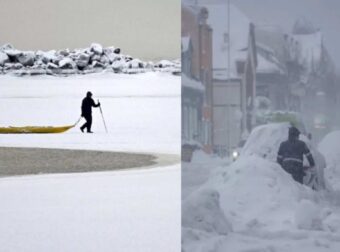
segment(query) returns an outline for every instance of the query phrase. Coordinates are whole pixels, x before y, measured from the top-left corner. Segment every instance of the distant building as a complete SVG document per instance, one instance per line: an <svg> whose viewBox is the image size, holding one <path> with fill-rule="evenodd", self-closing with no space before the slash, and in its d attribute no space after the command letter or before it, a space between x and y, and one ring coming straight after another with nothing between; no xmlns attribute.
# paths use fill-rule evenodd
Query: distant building
<svg viewBox="0 0 340 252"><path fill-rule="evenodd" d="M232 149L237 147L241 139L244 132L249 132L254 124L254 114L255 86L256 80L255 75L256 63L254 64L254 60L256 61L256 49L254 45L255 41L254 31L250 33L250 20L237 8L231 4L229 11L227 3L212 4L204 3L209 12L208 24L212 27L213 31L213 97L212 101L213 111L212 115L213 121L213 138L212 140L214 152L223 156L229 154ZM228 28L228 13L230 13L230 31ZM249 43L251 46L251 50L247 50Z"/></svg>
<svg viewBox="0 0 340 252"><path fill-rule="evenodd" d="M198 145L207 152L211 152L212 148L212 96L212 29L207 23L208 13L207 9L202 7L182 5L182 40L181 38L182 59L182 143L191 145L195 144Z"/></svg>
<svg viewBox="0 0 340 252"><path fill-rule="evenodd" d="M279 27L256 27L257 45L258 58L259 64L257 70L257 96L263 96L269 98L272 106L271 110L287 110L301 113L308 129L320 137L326 129L318 130L314 127L325 128L332 124L332 119L336 116L335 106L336 102L335 69L334 65L323 42L323 36L320 30L313 27L312 24L304 19L300 19L293 25L293 31L290 35L282 32Z"/></svg>

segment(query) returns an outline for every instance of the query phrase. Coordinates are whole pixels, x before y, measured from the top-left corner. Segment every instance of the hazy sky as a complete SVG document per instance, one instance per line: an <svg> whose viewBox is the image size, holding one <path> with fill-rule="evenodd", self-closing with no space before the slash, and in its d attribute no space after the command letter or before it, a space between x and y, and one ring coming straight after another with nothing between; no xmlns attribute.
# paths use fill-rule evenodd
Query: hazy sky
<svg viewBox="0 0 340 252"><path fill-rule="evenodd" d="M273 25L280 26L284 32L291 32L293 25L297 19L301 17L311 21L316 28L321 28L324 36L324 41L326 46L330 53L339 73L340 73L340 52L339 48L340 42L340 0L231 0L229 1L237 6L257 25ZM188 3L203 2L212 4L223 2L227 4L228 0L181 0ZM233 23L231 19L231 25L238 25Z"/></svg>
<svg viewBox="0 0 340 252"><path fill-rule="evenodd" d="M339 48L340 42L340 0L233 0L231 1L241 8L254 22L260 25L263 24L272 24L281 26L285 31L290 32L292 31L292 27L298 17L303 17L312 22L314 26L321 29L324 35L324 41L339 72L340 68L340 52Z"/></svg>
<svg viewBox="0 0 340 252"><path fill-rule="evenodd" d="M107 46L113 45L122 49L124 54L145 59L180 58L180 0L174 0L0 0L0 45L10 43L18 49L31 50L42 50L85 47L94 41Z"/></svg>

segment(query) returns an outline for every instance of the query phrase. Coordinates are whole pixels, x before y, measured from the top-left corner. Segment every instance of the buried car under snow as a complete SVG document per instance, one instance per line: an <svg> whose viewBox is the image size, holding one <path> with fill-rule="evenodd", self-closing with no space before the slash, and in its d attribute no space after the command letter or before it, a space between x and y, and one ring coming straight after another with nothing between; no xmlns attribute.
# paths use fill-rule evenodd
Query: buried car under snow
<svg viewBox="0 0 340 252"><path fill-rule="evenodd" d="M259 126L253 129L241 151L240 159L244 156L256 155L274 162L277 160L277 155L280 144L288 138L288 133L289 127L291 127L290 123L273 123ZM316 190L325 189L324 169L326 166L325 158L313 145L309 139L304 135L300 133L300 139L306 143L312 154L315 162L316 171L314 175L309 168L305 170L305 175L303 179L304 184ZM308 162L304 156L304 167L308 167Z"/></svg>

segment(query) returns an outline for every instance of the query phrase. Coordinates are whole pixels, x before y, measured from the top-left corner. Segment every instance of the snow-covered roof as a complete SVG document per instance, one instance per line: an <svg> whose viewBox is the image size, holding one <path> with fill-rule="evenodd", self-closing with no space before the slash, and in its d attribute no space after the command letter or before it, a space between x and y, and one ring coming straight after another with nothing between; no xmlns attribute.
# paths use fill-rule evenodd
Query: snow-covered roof
<svg viewBox="0 0 340 252"><path fill-rule="evenodd" d="M281 73L282 71L279 67L278 65L273 62L270 61L261 55L257 55L258 61L258 65L256 71L258 73Z"/></svg>
<svg viewBox="0 0 340 252"><path fill-rule="evenodd" d="M280 64L279 60L277 59L275 55L275 51L271 48L267 46L260 43L256 43L257 49L257 57L258 63L256 71L258 73L283 73L283 68Z"/></svg>
<svg viewBox="0 0 340 252"><path fill-rule="evenodd" d="M203 92L205 89L204 85L200 82L194 79L188 77L186 74L182 73L181 78L182 82L182 86L188 88L193 89L198 91Z"/></svg>

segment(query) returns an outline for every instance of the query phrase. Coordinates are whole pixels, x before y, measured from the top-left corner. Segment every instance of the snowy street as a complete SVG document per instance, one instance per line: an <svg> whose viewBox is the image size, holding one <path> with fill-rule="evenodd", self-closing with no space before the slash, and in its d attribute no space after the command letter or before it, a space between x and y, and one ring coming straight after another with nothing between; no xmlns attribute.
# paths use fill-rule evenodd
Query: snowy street
<svg viewBox="0 0 340 252"><path fill-rule="evenodd" d="M328 134L319 145L319 151L326 157L325 177L328 189L317 192L306 186L296 183L275 161L262 157L254 152L266 149L262 146L265 142L269 147L276 137L270 132L272 140L267 136L263 135L259 138L251 138L253 145L259 147L251 154L249 150L252 143L248 143L237 162L228 163L228 160L210 157L201 152L196 153L192 163L183 165L182 192L182 238L184 251L201 251L268 252L280 252L303 251L315 252L328 251L340 251L340 193L339 189L340 179L339 172L340 168L339 161L340 152L337 146L340 139L339 131ZM276 150L267 150L275 155Z"/></svg>
<svg viewBox="0 0 340 252"><path fill-rule="evenodd" d="M62 77L44 76L21 78L7 75L0 77L0 127L11 126L57 126L74 124L79 119L81 101L87 91L91 91L95 100L100 99L109 134L106 135L99 109L93 108L93 134L83 134L79 129L84 119L74 128L62 134L34 135L1 135L0 147L26 147L144 153L163 158L164 163L148 168L135 168L131 170L94 172L86 173L66 173L50 175L18 176L0 178L0 233L1 251L170 251L180 251L180 166L179 162L180 146L180 77L165 73L150 73L134 75L124 75L108 73ZM0 161L0 167L4 164Z"/></svg>

